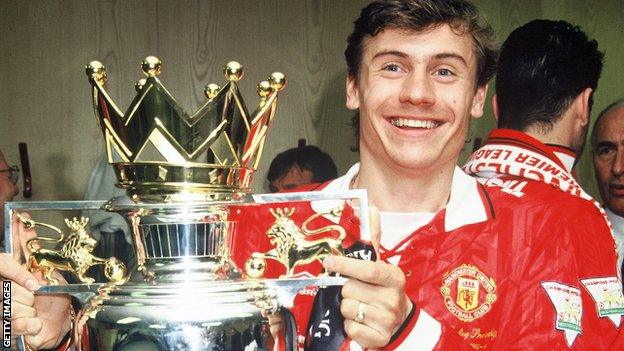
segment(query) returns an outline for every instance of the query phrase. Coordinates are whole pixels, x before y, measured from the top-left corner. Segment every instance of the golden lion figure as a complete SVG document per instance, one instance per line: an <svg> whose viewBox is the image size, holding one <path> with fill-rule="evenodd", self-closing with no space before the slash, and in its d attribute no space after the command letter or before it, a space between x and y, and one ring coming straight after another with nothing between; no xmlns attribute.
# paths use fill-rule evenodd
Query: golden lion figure
<svg viewBox="0 0 624 351"><path fill-rule="evenodd" d="M125 265L115 257L104 259L94 256L92 252L97 242L85 229L89 219L82 217L78 220L74 216L73 220L65 219L65 222L69 229L69 233L66 237L60 229L51 225L37 222L17 214L20 221L29 229L39 225L50 229L60 234L59 239L36 237L27 241L26 246L31 252L27 262L28 269L32 272L41 271L47 282L51 285L59 285L59 280L51 276L55 269L74 273L82 283L94 283L94 279L85 275L92 266L100 264L104 266L104 274L110 282L119 283L124 281L126 274ZM62 244L60 250L56 250L41 248L35 248L33 245L36 241L58 243Z"/></svg>
<svg viewBox="0 0 624 351"><path fill-rule="evenodd" d="M346 235L344 228L338 225L330 225L314 230L309 230L307 226L313 220L324 215L329 214L340 216L341 209L335 209L326 213L319 213L307 218L300 229L290 217L294 212L294 208L269 210L276 220L266 233L275 248L265 253L254 252L251 258L247 260L245 267L247 275L254 278L262 276L266 267L265 259L276 260L286 267L287 272L285 276L292 276L296 266L323 259L329 255L343 255L342 243ZM326 237L314 240L310 240L311 236L332 231L339 233L337 238Z"/></svg>

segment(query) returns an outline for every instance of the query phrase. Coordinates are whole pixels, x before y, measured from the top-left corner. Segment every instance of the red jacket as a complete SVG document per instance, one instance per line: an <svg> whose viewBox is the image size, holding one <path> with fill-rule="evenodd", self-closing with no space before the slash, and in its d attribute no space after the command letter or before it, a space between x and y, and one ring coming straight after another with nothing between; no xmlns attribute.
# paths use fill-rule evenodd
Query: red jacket
<svg viewBox="0 0 624 351"><path fill-rule="evenodd" d="M511 232L512 237L504 241L499 237L499 252L508 254L510 267L506 268L522 285L506 291L506 300L514 301L518 306L500 326L516 326L508 341L514 348L523 346L533 349L565 349L592 350L623 349L622 343L613 344L618 333L624 306L621 284L617 271L617 258L610 226L598 204L582 191L565 165L555 153L560 152L523 133L509 130L494 130L482 148L474 153L464 168L469 173L489 176L482 181L490 187L512 195L511 205L502 203L503 195L491 198L499 220L516 229Z"/></svg>
<svg viewBox="0 0 624 351"><path fill-rule="evenodd" d="M615 252L608 225L592 202L571 195L544 183L536 182L523 184L523 197L507 188L482 186L456 169L449 204L437 213L431 222L410 234L397 247L383 249L381 260L395 260L406 275L406 293L416 306L416 313L404 330L386 349L409 350L427 349L450 350L456 349L519 350L559 350L563 349L594 350L618 349L614 343L624 306L620 283L615 266ZM357 345L344 338L339 312L339 294L337 290L319 296L314 289L306 289L296 298L293 310L299 329L299 345L305 349L341 350L357 349ZM360 237L352 213L345 211L339 222L348 227L349 239L345 241L347 252L358 252L367 247L367 238ZM320 187L321 191L345 190L357 168L346 175Z"/></svg>

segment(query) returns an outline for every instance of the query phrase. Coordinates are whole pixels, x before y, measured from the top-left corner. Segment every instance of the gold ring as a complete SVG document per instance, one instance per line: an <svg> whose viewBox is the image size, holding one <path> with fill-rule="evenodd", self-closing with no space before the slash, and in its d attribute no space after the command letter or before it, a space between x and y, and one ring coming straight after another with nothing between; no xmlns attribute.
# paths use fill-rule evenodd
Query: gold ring
<svg viewBox="0 0 624 351"><path fill-rule="evenodd" d="M359 323L363 323L365 318L364 306L365 306L363 302L359 302L358 309L358 311L354 319L355 322Z"/></svg>

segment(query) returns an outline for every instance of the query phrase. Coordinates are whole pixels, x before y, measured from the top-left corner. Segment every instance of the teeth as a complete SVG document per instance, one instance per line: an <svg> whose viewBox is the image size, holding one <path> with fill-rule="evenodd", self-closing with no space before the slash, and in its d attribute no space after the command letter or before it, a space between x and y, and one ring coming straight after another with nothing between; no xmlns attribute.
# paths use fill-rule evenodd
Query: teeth
<svg viewBox="0 0 624 351"><path fill-rule="evenodd" d="M411 119L399 118L394 118L396 119L391 119L391 123L395 126L400 127L423 128L428 129L432 129L438 126L437 122L429 120L427 121Z"/></svg>

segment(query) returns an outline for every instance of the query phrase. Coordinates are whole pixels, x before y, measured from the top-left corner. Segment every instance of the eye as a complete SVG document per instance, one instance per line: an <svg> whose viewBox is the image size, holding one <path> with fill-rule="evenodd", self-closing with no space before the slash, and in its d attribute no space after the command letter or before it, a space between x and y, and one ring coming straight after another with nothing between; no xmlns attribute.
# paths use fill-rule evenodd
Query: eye
<svg viewBox="0 0 624 351"><path fill-rule="evenodd" d="M615 147L612 145L598 145L596 148L596 155L600 157L600 158L607 159L612 157L615 153Z"/></svg>
<svg viewBox="0 0 624 351"><path fill-rule="evenodd" d="M436 71L436 74L439 76L448 77L455 76L455 73L449 69L447 68L441 68Z"/></svg>
<svg viewBox="0 0 624 351"><path fill-rule="evenodd" d="M383 67L383 70L393 72L398 72L402 69L396 64L390 63L392 64L388 64Z"/></svg>

